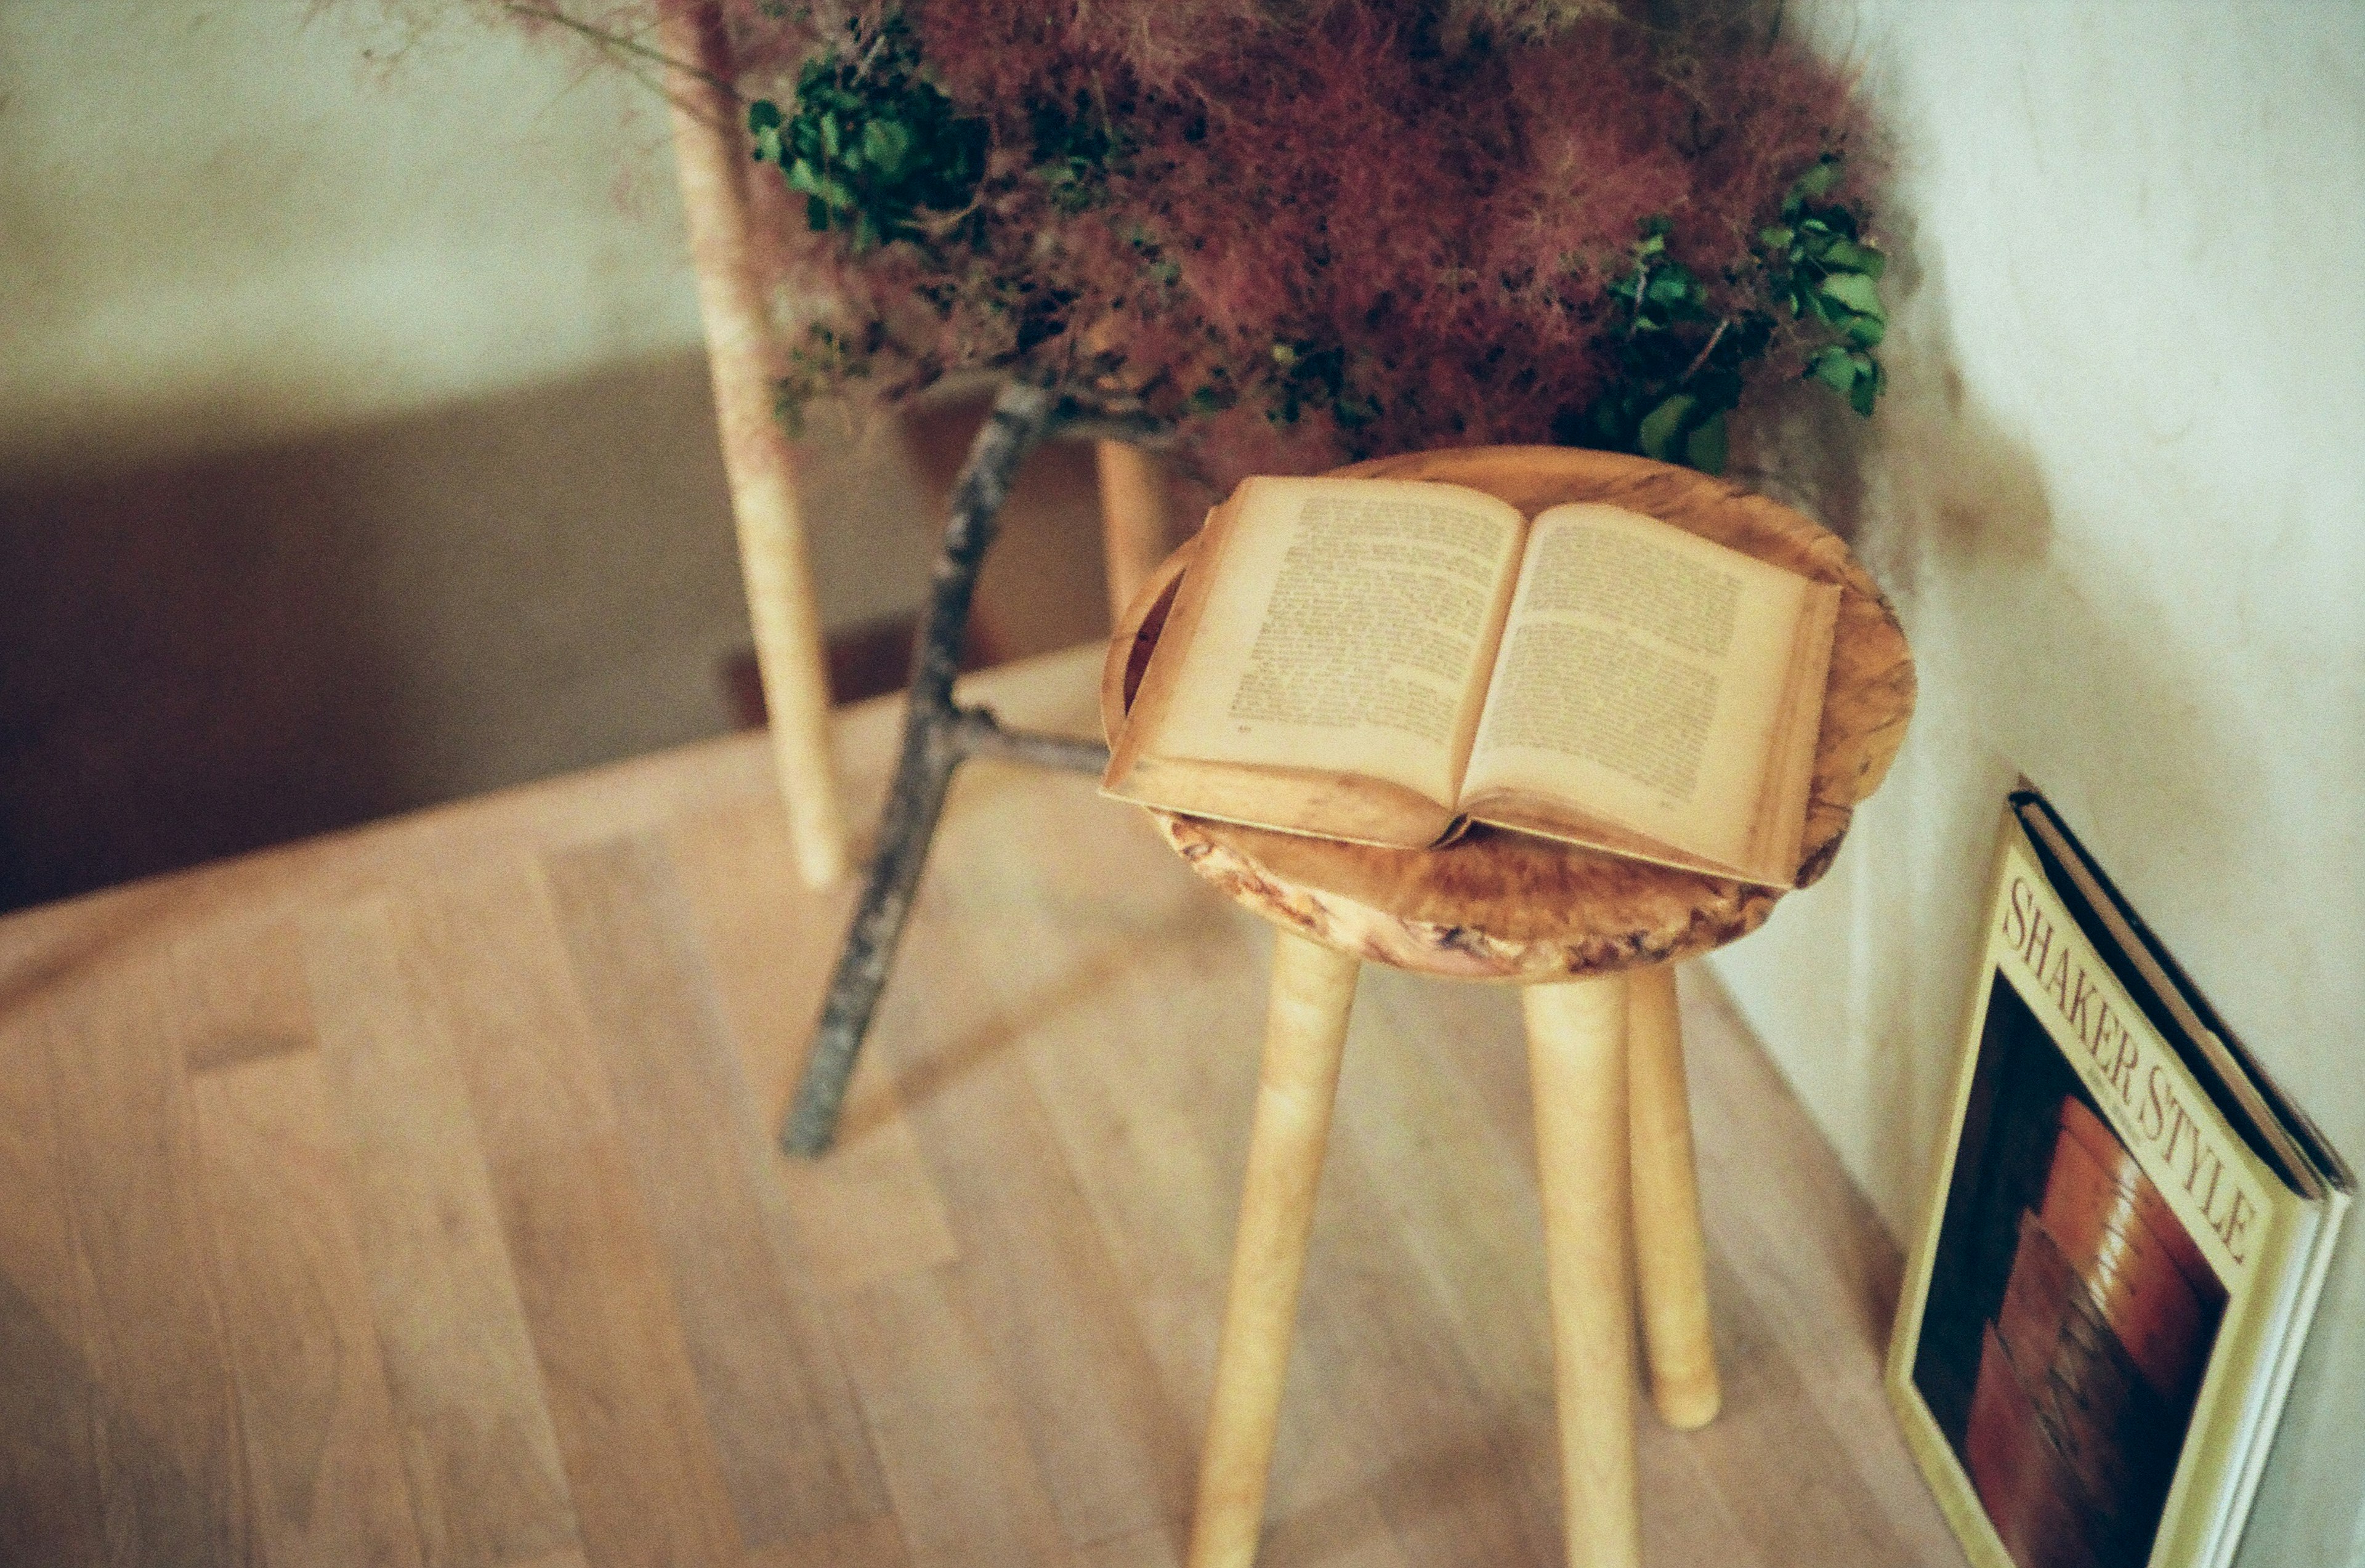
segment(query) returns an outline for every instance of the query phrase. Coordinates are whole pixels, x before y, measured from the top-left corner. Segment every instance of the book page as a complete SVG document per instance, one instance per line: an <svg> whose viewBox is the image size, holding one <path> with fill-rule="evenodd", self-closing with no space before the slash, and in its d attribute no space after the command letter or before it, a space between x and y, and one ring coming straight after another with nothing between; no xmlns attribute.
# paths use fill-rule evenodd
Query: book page
<svg viewBox="0 0 2365 1568"><path fill-rule="evenodd" d="M1387 480L1251 478L1216 546L1205 595L1171 676L1155 667L1169 651L1163 641L1144 684L1145 701L1155 695L1158 713L1145 749L1162 756L1357 775L1403 787L1448 806L1484 700L1482 677L1497 632L1523 521L1516 509L1475 491L1437 484Z"/></svg>
<svg viewBox="0 0 2365 1568"><path fill-rule="evenodd" d="M1553 508L1536 519L1493 676L1488 703L1470 761L1463 799L1473 810L1489 791L1551 797L1698 856L1736 867L1750 859L1769 757L1791 673L1794 635L1809 586L1805 578L1622 509L1592 504Z"/></svg>

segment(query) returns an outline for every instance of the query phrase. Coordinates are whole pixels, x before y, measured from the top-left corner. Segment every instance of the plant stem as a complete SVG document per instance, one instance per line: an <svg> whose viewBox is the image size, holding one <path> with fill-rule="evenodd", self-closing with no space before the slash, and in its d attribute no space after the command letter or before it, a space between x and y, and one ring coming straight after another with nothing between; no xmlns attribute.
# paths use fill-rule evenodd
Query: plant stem
<svg viewBox="0 0 2365 1568"><path fill-rule="evenodd" d="M614 33L567 15L554 5L535 5L518 0L502 0L503 9L521 17L551 23L574 32L598 45L627 56L655 63L668 71L695 77L730 96L735 102L742 101L735 84L624 35Z"/></svg>
<svg viewBox="0 0 2365 1568"><path fill-rule="evenodd" d="M1015 381L1003 388L973 442L955 487L946 535L933 573L927 614L915 647L898 768L881 818L878 846L826 996L811 1052L782 1139L790 1154L815 1157L831 1144L851 1072L901 937L954 772L966 756L981 755L1096 773L1106 765L1106 749L1094 742L1008 732L986 710L958 708L952 694L978 575L998 530L998 515L1022 457L1068 416L1061 399L1049 389Z"/></svg>
<svg viewBox="0 0 2365 1568"><path fill-rule="evenodd" d="M1719 320L1710 337L1676 381L1676 386L1680 386L1690 380L1704 366L1715 348L1732 322L1730 317Z"/></svg>

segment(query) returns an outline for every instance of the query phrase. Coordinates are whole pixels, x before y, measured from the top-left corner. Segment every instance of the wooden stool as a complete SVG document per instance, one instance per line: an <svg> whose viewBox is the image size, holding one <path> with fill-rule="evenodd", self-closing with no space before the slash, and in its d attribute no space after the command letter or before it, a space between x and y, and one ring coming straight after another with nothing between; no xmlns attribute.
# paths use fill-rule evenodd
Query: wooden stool
<svg viewBox="0 0 2365 1568"><path fill-rule="evenodd" d="M1771 913L1777 892L1480 828L1444 852L1351 846L1152 811L1166 837L1199 874L1279 926L1261 1075L1190 1551L1189 1568L1244 1568L1255 1554L1302 1270L1353 991L1362 962L1522 984L1537 1126L1569 1563L1604 1568L1638 1563L1633 1355L1638 1296L1653 1403L1670 1424L1690 1429L1714 1417L1721 1397L1707 1308L1704 1254L1671 962L1753 931ZM1900 744L1914 694L1911 657L1892 610L1839 539L1800 515L1718 480L1638 458L1549 447L1441 452L1358 465L1348 475L1448 480L1497 495L1530 513L1564 500L1614 501L1843 588L1843 598L1802 851L1802 884L1828 868L1856 804L1875 788ZM1191 547L1169 558L1116 629L1103 678L1103 722L1113 738L1157 640Z"/></svg>

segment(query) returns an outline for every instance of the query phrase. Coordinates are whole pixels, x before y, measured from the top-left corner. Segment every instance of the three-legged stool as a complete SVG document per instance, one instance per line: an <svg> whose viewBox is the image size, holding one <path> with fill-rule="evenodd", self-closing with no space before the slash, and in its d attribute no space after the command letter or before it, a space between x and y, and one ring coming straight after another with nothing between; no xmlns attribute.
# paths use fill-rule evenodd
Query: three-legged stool
<svg viewBox="0 0 2365 1568"><path fill-rule="evenodd" d="M1653 1400L1664 1419L1684 1429L1710 1421L1720 1404L1672 963L1754 930L1772 910L1777 892L1479 827L1447 850L1394 850L1343 845L1152 811L1149 814L1193 868L1280 927L1257 1105L1188 1562L1191 1568L1244 1568L1255 1556L1306 1245L1356 978L1366 960L1447 977L1519 982L1530 1049L1551 1307L1568 1562L1575 1568L1626 1568L1640 1562L1634 1428L1637 1305ZM1496 448L1429 454L1362 465L1347 473L1447 480L1495 493L1530 511L1575 498L1608 501L1653 515L1844 588L1802 857L1802 884L1829 866L1855 804L1870 793L1896 753L1913 699L1912 665L1893 613L1839 540L1800 515L1718 480L1640 459L1565 449ZM1171 557L1117 628L1103 679L1103 722L1115 736L1192 551Z"/></svg>

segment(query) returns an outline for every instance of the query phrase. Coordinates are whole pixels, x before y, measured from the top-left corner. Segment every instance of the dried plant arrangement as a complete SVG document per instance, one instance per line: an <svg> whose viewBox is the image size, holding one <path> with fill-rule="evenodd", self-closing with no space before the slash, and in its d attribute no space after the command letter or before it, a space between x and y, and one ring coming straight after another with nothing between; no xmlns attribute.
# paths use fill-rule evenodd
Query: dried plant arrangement
<svg viewBox="0 0 2365 1568"><path fill-rule="evenodd" d="M1220 491L1249 472L1309 472L1375 454L1487 442L1577 443L1720 469L1726 416L1761 381L1810 376L1868 414L1880 389L1882 252L1869 241L1861 119L1842 73L1727 6L1715 20L1627 0L723 0L749 153L779 172L759 208L790 353L779 406L791 422L817 398L895 401L960 373L988 372L1168 432L1178 456ZM649 0L512 0L510 17L593 41L625 64L657 67Z"/></svg>

